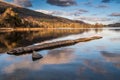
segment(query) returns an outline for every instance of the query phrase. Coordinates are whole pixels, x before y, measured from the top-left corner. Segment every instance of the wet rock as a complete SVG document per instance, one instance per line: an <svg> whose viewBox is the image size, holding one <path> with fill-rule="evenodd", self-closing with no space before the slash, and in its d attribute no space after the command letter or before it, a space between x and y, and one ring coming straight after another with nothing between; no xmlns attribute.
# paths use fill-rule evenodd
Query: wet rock
<svg viewBox="0 0 120 80"><path fill-rule="evenodd" d="M11 51L7 52L9 54L16 54L17 56L17 53L23 53L24 52L24 48L22 47L18 47L20 48L16 48Z"/></svg>
<svg viewBox="0 0 120 80"><path fill-rule="evenodd" d="M34 51L33 50L32 56L32 60L35 61L40 59L44 57L38 53Z"/></svg>

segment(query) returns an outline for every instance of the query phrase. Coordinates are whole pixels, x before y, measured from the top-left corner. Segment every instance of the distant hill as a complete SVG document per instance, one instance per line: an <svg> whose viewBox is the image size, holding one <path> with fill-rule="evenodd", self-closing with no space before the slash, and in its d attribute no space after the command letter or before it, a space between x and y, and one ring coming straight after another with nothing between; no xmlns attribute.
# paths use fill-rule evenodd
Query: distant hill
<svg viewBox="0 0 120 80"><path fill-rule="evenodd" d="M19 26L14 25L14 26L19 27L21 25L23 27L28 27L28 25L25 25L27 22L27 24L31 24L31 26L29 25L29 27L33 26L35 27L37 26L37 27L52 28L64 28L71 27L69 28L74 28L78 27L76 28L85 27L94 27L96 26L92 25L86 23L82 21L75 20L65 19L67 18L58 17L50 15L49 15L39 12L28 9L15 5L11 4L6 2L0 1L0 15L6 14L5 13L5 11L9 8L10 8L14 11L13 12L18 14L19 18L21 18L21 20L22 20L26 23L24 24L22 23L19 24ZM15 22L12 22L9 26L13 27L13 25L10 25ZM3 26L1 23L0 27L5 27L7 26ZM4 19L2 20L1 20L4 24ZM10 24L7 22L5 22L5 24ZM1 15L0 17L2 17ZM12 17L8 17L10 18ZM12 19L8 19L10 20ZM36 26L34 26L35 24Z"/></svg>
<svg viewBox="0 0 120 80"><path fill-rule="evenodd" d="M113 24L106 25L109 27L120 27L120 23L115 23Z"/></svg>

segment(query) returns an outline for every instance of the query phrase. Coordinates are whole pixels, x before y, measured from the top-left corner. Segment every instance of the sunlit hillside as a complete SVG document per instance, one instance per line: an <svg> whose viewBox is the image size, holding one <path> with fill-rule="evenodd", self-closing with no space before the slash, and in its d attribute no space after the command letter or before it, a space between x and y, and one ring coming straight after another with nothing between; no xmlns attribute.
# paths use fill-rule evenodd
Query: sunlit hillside
<svg viewBox="0 0 120 80"><path fill-rule="evenodd" d="M94 25L88 24L82 21L70 20L65 18L52 16L53 15L42 14L44 13L34 11L29 9L23 8L18 6L3 2L0 2L0 15L1 13L0 18L1 16L0 23L1 21L0 26L1 27L13 27L11 28L16 27L33 27L48 28L69 28L67 27L72 28L83 28L88 27L86 28L93 27L101 27L102 25L103 24L98 24ZM7 20L8 18L8 22Z"/></svg>

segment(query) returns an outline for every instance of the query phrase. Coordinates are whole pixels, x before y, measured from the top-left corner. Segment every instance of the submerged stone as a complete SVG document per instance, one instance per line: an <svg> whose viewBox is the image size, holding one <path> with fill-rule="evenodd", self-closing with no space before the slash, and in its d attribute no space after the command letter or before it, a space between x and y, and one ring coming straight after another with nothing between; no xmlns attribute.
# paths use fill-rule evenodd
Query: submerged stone
<svg viewBox="0 0 120 80"><path fill-rule="evenodd" d="M32 60L35 61L40 59L44 57L38 53L34 51L33 50L32 56Z"/></svg>

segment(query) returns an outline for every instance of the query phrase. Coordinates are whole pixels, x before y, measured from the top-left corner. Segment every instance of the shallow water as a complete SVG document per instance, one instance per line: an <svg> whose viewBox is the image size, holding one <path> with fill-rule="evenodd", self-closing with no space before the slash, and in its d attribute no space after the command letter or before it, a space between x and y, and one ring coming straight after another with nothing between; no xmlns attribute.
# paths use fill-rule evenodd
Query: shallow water
<svg viewBox="0 0 120 80"><path fill-rule="evenodd" d="M33 31L25 32L0 32L0 53L1 51L0 58L0 80L120 80L120 32L120 28L105 28L103 29L81 29L73 30L75 29L70 30L64 29L55 30L51 30L45 31L47 30L31 32ZM42 59L36 61L32 61L32 59L31 54L26 54L18 56L13 55L9 55L5 53L3 53L7 51L17 47L32 45L37 45L43 43L54 41L65 40L75 39L80 38L94 36L94 35L98 35L103 37L102 39L79 43L71 46L62 47L50 50L37 51L44 56L43 57Z"/></svg>

